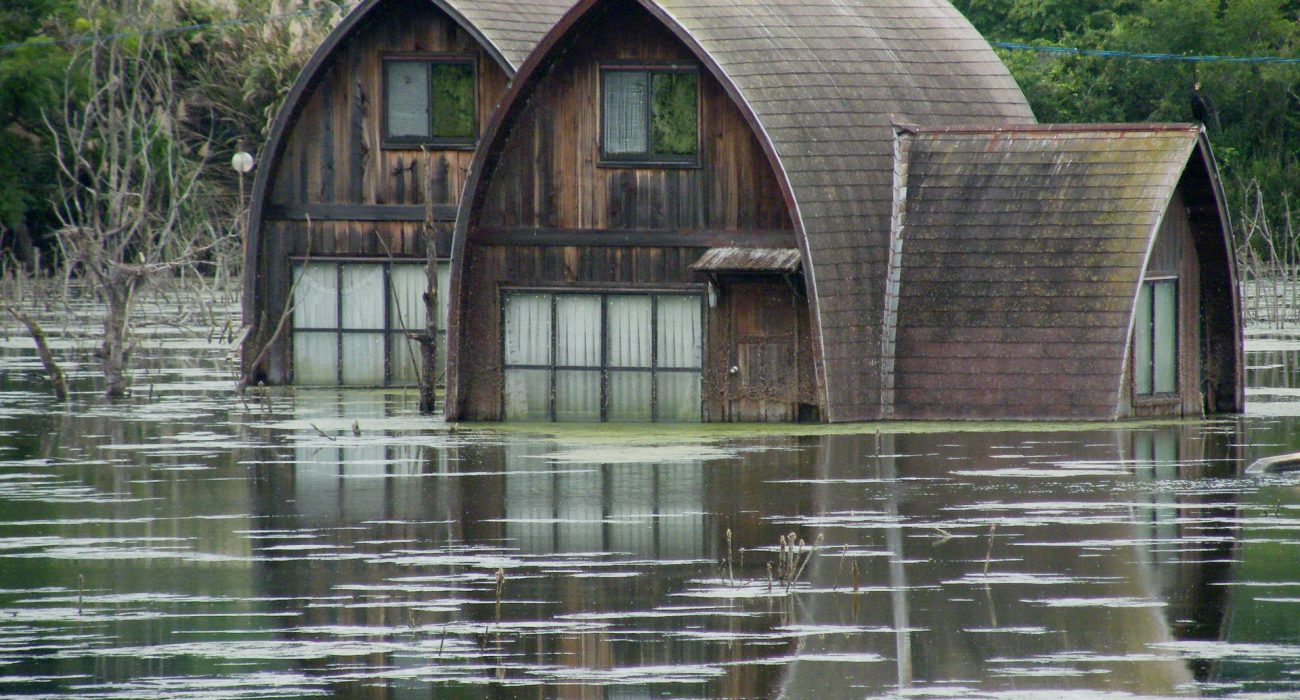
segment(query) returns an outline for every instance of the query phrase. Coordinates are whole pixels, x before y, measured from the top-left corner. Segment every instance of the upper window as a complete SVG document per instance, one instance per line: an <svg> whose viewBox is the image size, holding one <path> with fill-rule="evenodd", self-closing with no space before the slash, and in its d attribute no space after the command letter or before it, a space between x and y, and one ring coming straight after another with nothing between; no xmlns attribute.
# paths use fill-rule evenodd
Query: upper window
<svg viewBox="0 0 1300 700"><path fill-rule="evenodd" d="M383 61L384 83L384 143L389 146L418 145L473 146L477 135L477 125L475 105L475 65L472 58L403 58L387 58Z"/></svg>
<svg viewBox="0 0 1300 700"><path fill-rule="evenodd" d="M1135 391L1136 395L1172 394L1177 392L1177 279L1163 279L1143 283L1140 289L1134 331L1134 373Z"/></svg>
<svg viewBox="0 0 1300 700"><path fill-rule="evenodd" d="M607 67L601 70L602 100L602 129L601 156L604 161L643 163L695 164L698 158L698 74L694 69L674 67L651 68L639 67Z"/></svg>

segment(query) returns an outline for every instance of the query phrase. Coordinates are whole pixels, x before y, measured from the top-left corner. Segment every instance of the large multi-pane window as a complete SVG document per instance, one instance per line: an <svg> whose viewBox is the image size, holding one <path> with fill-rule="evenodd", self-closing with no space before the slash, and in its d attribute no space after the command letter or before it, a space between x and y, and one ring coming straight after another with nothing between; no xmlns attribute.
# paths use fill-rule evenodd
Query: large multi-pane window
<svg viewBox="0 0 1300 700"><path fill-rule="evenodd" d="M384 59L384 144L390 146L425 145L467 146L473 144L477 135L475 100L475 69L473 58L396 57Z"/></svg>
<svg viewBox="0 0 1300 700"><path fill-rule="evenodd" d="M1177 332L1177 279L1158 279L1143 282L1139 291L1134 331L1134 371L1135 393L1139 395L1177 393L1177 355L1178 351Z"/></svg>
<svg viewBox="0 0 1300 700"><path fill-rule="evenodd" d="M427 286L426 266L422 263L309 262L295 265L292 322L294 382L300 385L414 385L419 381L420 345L406 336L408 332L422 333L427 329L423 294ZM446 263L438 265L438 351L440 368L444 356L447 283L448 275Z"/></svg>
<svg viewBox="0 0 1300 700"><path fill-rule="evenodd" d="M504 414L507 420L604 421L700 421L700 382L702 362L702 297L694 294L650 293L588 293L510 292L503 295Z"/></svg>
<svg viewBox="0 0 1300 700"><path fill-rule="evenodd" d="M600 156L606 161L690 164L696 162L698 151L698 74L693 68L661 67L606 67L601 70L602 139Z"/></svg>

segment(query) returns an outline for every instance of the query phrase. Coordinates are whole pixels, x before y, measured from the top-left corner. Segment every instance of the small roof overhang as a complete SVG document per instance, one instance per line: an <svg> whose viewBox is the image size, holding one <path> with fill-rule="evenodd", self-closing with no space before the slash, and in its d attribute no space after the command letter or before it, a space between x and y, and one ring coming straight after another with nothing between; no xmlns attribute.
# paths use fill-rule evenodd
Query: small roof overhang
<svg viewBox="0 0 1300 700"><path fill-rule="evenodd" d="M801 256L798 248L753 248L722 247L709 249L691 266L692 270L710 273L766 273L793 274L801 269Z"/></svg>

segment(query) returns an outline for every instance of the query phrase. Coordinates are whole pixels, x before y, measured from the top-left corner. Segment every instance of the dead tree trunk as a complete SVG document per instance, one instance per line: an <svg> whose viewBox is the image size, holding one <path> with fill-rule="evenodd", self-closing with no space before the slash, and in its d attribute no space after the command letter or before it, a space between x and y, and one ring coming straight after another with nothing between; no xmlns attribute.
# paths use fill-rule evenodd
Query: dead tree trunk
<svg viewBox="0 0 1300 700"><path fill-rule="evenodd" d="M53 386L53 390L58 400L66 400L70 397L64 374L54 357L49 347L44 330L33 317L6 304L5 309L26 327L36 347L39 358Z"/></svg>
<svg viewBox="0 0 1300 700"><path fill-rule="evenodd" d="M426 322L425 331L419 339L421 350L421 359L419 411L423 414L433 414L436 409L436 387L440 373L437 364L437 296L438 292L436 234L433 218L433 169L430 155L426 149L424 153L425 177L425 219L423 227L423 234L426 247L426 263L427 283L423 298L425 306Z"/></svg>

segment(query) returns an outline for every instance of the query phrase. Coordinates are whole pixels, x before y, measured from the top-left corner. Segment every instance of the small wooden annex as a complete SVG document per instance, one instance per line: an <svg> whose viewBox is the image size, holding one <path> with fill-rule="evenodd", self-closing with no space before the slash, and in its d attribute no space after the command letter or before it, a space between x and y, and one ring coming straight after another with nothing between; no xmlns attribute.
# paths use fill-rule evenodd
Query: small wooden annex
<svg viewBox="0 0 1300 700"><path fill-rule="evenodd" d="M243 350L244 372L252 382L361 385L414 384L421 355L405 331L425 331L426 258L436 257L443 317L451 232L465 176L480 135L516 68L568 5L568 0L364 0L333 30L302 71L273 123L254 182L245 255L244 324L249 327Z"/></svg>
<svg viewBox="0 0 1300 700"><path fill-rule="evenodd" d="M1242 406L1241 344L1235 277L1217 171L1203 134L1193 126L1039 127L1019 89L990 46L946 0L579 0L542 39L505 95L471 167L452 243L446 415L451 420L846 421L883 419L1112 418L1236 411Z"/></svg>

